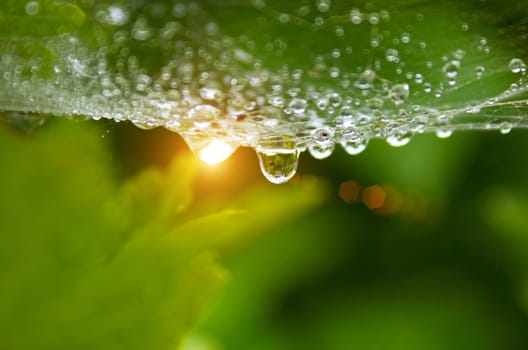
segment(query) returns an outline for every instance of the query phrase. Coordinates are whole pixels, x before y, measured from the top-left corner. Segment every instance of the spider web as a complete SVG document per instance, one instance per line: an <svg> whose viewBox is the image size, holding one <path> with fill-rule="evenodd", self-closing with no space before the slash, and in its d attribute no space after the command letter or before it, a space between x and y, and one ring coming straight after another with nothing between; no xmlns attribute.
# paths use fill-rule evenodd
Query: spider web
<svg viewBox="0 0 528 350"><path fill-rule="evenodd" d="M409 142L414 134L428 132L447 138L454 130L499 130L504 133L528 126L528 87L523 53L515 43L525 39L516 24L499 26L488 14L495 10L454 3L405 2L399 5L352 5L325 0L281 2L277 1L173 1L135 2L81 1L77 3L87 16L87 23L77 32L38 38L27 36L0 40L0 109L5 111L132 122L140 128L165 127L182 135L194 151L200 153L214 140L223 140L226 157L239 146L249 146L267 154L294 154L307 149L318 159L329 156L337 143L352 155L361 152L372 138L386 139L392 146L401 146ZM278 171L283 180L290 175Z"/></svg>

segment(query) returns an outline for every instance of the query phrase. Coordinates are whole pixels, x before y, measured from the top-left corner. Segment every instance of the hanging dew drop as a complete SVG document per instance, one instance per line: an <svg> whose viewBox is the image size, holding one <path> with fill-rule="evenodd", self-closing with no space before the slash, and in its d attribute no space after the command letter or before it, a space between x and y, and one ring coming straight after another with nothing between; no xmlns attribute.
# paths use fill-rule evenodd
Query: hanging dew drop
<svg viewBox="0 0 528 350"><path fill-rule="evenodd" d="M275 184L282 184L287 182L296 174L300 153L293 143L287 141L274 139L274 140L261 142L257 145L256 150L259 161L260 169L267 180Z"/></svg>
<svg viewBox="0 0 528 350"><path fill-rule="evenodd" d="M505 122L501 123L499 128L501 133L502 134L506 134L510 133L513 127L513 124L509 122Z"/></svg>
<svg viewBox="0 0 528 350"><path fill-rule="evenodd" d="M440 138L444 139L448 138L453 135L453 131L451 128L447 127L440 127L435 132L437 137Z"/></svg>
<svg viewBox="0 0 528 350"><path fill-rule="evenodd" d="M308 148L310 155L314 158L320 160L328 158L333 152L335 147L335 143L329 143L331 144L323 145L313 145Z"/></svg>
<svg viewBox="0 0 528 350"><path fill-rule="evenodd" d="M351 155L355 155L359 154L365 150L368 144L369 140L368 136L355 127L350 127L343 129L342 136L341 145L346 152Z"/></svg>
<svg viewBox="0 0 528 350"><path fill-rule="evenodd" d="M401 147L408 144L411 140L413 135L412 131L402 127L398 128L394 128L389 134L389 135L386 140L388 144L394 147Z"/></svg>
<svg viewBox="0 0 528 350"><path fill-rule="evenodd" d="M316 143L309 147L309 151L312 156L316 159L325 159L331 155L335 147L333 140L334 134L334 130L330 128L321 128L313 131L312 134L313 141Z"/></svg>

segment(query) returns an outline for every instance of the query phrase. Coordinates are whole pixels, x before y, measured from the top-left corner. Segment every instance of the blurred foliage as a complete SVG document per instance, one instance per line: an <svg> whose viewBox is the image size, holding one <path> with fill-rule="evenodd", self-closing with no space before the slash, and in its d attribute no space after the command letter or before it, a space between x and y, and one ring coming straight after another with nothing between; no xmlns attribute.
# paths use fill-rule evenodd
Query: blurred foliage
<svg viewBox="0 0 528 350"><path fill-rule="evenodd" d="M191 187L196 165L192 159L178 156L166 170L147 169L121 185L116 179L113 161L99 129L88 123L60 122L41 129L30 137L0 129L0 156L3 168L0 184L0 349L172 349L193 324L203 308L226 278L226 273L217 260L224 251L318 204L324 196L325 188L314 180L288 188L256 188L238 196L238 201L217 204L214 208L193 202Z"/></svg>
<svg viewBox="0 0 528 350"><path fill-rule="evenodd" d="M226 162L224 170L201 169L191 158L179 155L172 161L175 151L185 153L182 147L167 147L176 136L163 130L139 131L122 124L109 132L110 143L93 123L53 122L27 135L3 127L0 134L0 349L174 349L179 342L184 350L345 349L471 349L516 350L528 348L528 157L526 132L515 131L507 137L496 134L456 134L447 141L422 134L402 150L374 141L364 153L353 158L339 151L324 162L302 158L300 183L277 187L260 182L255 156L242 149ZM34 19L33 25L8 26L23 15L23 2L2 1L0 20L0 38L18 35L38 36L88 25L77 7L56 1L48 1L49 6L61 6L63 16ZM525 2L496 3L468 1L466 8L487 4L489 36L522 38ZM340 182L353 179L363 188L377 184L387 192L387 207L369 211L359 197L353 204L344 204L337 195ZM231 14L221 26L236 32L253 26L246 16ZM524 53L526 38L520 43L503 39L505 50ZM296 47L302 57L321 41L314 40ZM335 194L327 202L328 187L306 174L327 178ZM28 131L33 124L19 114L13 120ZM405 1L411 14L423 1ZM47 50L22 42L28 53ZM289 9L291 2L273 1L274 7ZM217 9L230 2L208 2ZM281 26L271 22L269 30L281 31ZM269 62L281 64L270 52ZM205 319L198 320L208 303ZM236 5L222 10L237 11ZM443 9L444 20L450 9Z"/></svg>

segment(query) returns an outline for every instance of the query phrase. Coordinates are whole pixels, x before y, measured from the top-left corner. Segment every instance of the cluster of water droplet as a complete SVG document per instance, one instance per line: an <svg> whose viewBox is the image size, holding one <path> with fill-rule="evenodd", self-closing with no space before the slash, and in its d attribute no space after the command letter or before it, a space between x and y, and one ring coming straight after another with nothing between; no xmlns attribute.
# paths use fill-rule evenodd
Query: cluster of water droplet
<svg viewBox="0 0 528 350"><path fill-rule="evenodd" d="M303 38L330 36L335 47L321 49L297 60L294 56L302 52L302 43L288 41L288 37L271 37L259 41L246 34L227 35L204 2L174 0L138 5L131 1L127 7L121 3L85 1L83 9L93 23L88 33L69 33L36 40L0 41L0 108L13 111L130 121L141 128L165 127L179 133L202 159L212 163L225 159L240 145L256 148L264 175L273 183L287 182L295 173L300 152L308 150L314 158L323 159L331 155L336 144L352 155L362 152L372 138L385 139L391 146L404 146L415 134L433 130L440 137L446 137L459 128L498 129L504 133L525 123L526 101L518 97L526 93L526 65L521 57L500 58L497 67L486 67L482 62L492 61L491 46L486 38L471 30L471 24L461 22L457 31L469 47L459 47L455 41L448 51L437 51L434 43L423 40L416 29L428 19L419 12L404 26L391 24L393 14L381 9L348 8L345 15L329 0L317 0L288 12L270 6L263 0L254 0L249 7L258 24L305 32ZM460 99L458 94L467 88L479 89L479 81L498 74L511 84L497 93L474 91L474 100ZM39 14L39 2L31 1L25 5L26 16Z"/></svg>

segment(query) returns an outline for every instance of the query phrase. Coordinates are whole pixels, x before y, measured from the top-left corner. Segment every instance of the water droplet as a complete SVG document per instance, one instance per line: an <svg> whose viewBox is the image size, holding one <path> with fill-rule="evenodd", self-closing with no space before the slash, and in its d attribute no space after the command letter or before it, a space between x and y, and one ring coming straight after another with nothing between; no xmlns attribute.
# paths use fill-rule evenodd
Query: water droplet
<svg viewBox="0 0 528 350"><path fill-rule="evenodd" d="M278 18L279 20L279 22L284 23L284 24L289 22L290 20L290 15L289 15L285 13L281 13L283 14L280 14Z"/></svg>
<svg viewBox="0 0 528 350"><path fill-rule="evenodd" d="M319 12L326 12L330 9L331 5L331 0L316 0L316 6Z"/></svg>
<svg viewBox="0 0 528 350"><path fill-rule="evenodd" d="M335 147L335 143L330 143L326 145L312 145L308 148L309 152L313 158L321 160L327 158L332 154Z"/></svg>
<svg viewBox="0 0 528 350"><path fill-rule="evenodd" d="M399 127L392 129L392 130L389 134L386 140L388 144L394 147L399 147L403 146L407 144L411 141L413 134L413 132L403 127Z"/></svg>
<svg viewBox="0 0 528 350"><path fill-rule="evenodd" d="M399 62L399 51L395 49L391 48L388 48L385 53L385 57L388 62L392 62L395 63Z"/></svg>
<svg viewBox="0 0 528 350"><path fill-rule="evenodd" d="M325 110L328 106L329 102L327 98L320 98L316 100L316 104L319 109L321 110Z"/></svg>
<svg viewBox="0 0 528 350"><path fill-rule="evenodd" d="M331 106L335 108L336 108L341 104L342 100L341 96L337 93L333 92L335 93L331 93L328 97L328 101Z"/></svg>
<svg viewBox="0 0 528 350"><path fill-rule="evenodd" d="M526 65L523 60L522 60L518 58L512 58L509 64L510 71L516 74L521 73L525 73L526 71Z"/></svg>
<svg viewBox="0 0 528 350"><path fill-rule="evenodd" d="M301 115L305 112L307 105L307 101L303 99L297 98L293 98L290 102L288 106L291 109L293 113L297 115Z"/></svg>
<svg viewBox="0 0 528 350"><path fill-rule="evenodd" d="M460 62L456 60L453 60L448 62L443 66L442 70L444 75L448 78L455 78L458 74L460 67Z"/></svg>
<svg viewBox="0 0 528 350"><path fill-rule="evenodd" d="M342 137L341 144L343 148L348 154L352 155L356 155L364 151L368 145L369 139L367 135L355 127L351 126L346 128L342 132Z"/></svg>
<svg viewBox="0 0 528 350"><path fill-rule="evenodd" d="M501 134L506 134L510 133L513 127L513 124L509 122L502 122L500 125L500 130Z"/></svg>
<svg viewBox="0 0 528 350"><path fill-rule="evenodd" d="M38 14L40 10L40 6L38 1L31 1L25 4L25 11L28 16L34 16Z"/></svg>
<svg viewBox="0 0 528 350"><path fill-rule="evenodd" d="M106 20L105 22L112 25L120 26L125 24L128 22L129 16L128 12L120 6L118 5L112 5L108 8L108 12L106 16Z"/></svg>
<svg viewBox="0 0 528 350"><path fill-rule="evenodd" d="M256 150L261 170L267 180L275 184L282 184L287 182L294 176L297 170L300 152L292 142L285 141L281 139L273 139L271 140L264 140L258 144Z"/></svg>
<svg viewBox="0 0 528 350"><path fill-rule="evenodd" d="M384 104L384 102L381 98L375 97L372 98L367 101L367 103L369 108L375 110L382 108Z"/></svg>
<svg viewBox="0 0 528 350"><path fill-rule="evenodd" d="M439 138L444 138L442 139L448 138L453 135L453 130L450 128L446 126L442 127L439 127L436 131L436 136Z"/></svg>
<svg viewBox="0 0 528 350"><path fill-rule="evenodd" d="M331 67L329 71L329 74L331 78L338 78L340 74L340 69L336 67Z"/></svg>
<svg viewBox="0 0 528 350"><path fill-rule="evenodd" d="M333 138L335 133L333 129L325 127L326 128L321 128L317 129L312 132L312 137L313 139L318 145L323 146L333 143Z"/></svg>
<svg viewBox="0 0 528 350"><path fill-rule="evenodd" d="M372 87L372 83L373 83L377 76L375 71L371 69L367 69L361 73L358 78L355 85L359 88L364 90L369 89Z"/></svg>
<svg viewBox="0 0 528 350"><path fill-rule="evenodd" d="M142 18L139 18L134 24L132 31L132 37L137 40L140 41L145 41L151 38L152 34L152 32L146 19Z"/></svg>
<svg viewBox="0 0 528 350"><path fill-rule="evenodd" d="M485 71L485 67L480 65L475 68L475 72L478 79L480 79L483 75Z"/></svg>
<svg viewBox="0 0 528 350"><path fill-rule="evenodd" d="M397 84L393 86L390 90L389 94L389 98L397 105L399 105L405 102L409 96L409 85L406 83L402 84Z"/></svg>
<svg viewBox="0 0 528 350"><path fill-rule="evenodd" d="M432 91L432 87L430 83L425 83L424 86L424 92L429 93Z"/></svg>
<svg viewBox="0 0 528 350"><path fill-rule="evenodd" d="M409 33L402 33L401 38L401 42L405 44L407 44L411 41L411 37Z"/></svg>
<svg viewBox="0 0 528 350"><path fill-rule="evenodd" d="M376 12L369 14L369 18L368 16L369 21L372 25L376 25L379 24L380 20L380 15L377 13Z"/></svg>
<svg viewBox="0 0 528 350"><path fill-rule="evenodd" d="M213 121L219 116L220 112L217 108L209 105L197 105L190 109L187 118L193 121L194 125L200 129L204 129L210 126Z"/></svg>
<svg viewBox="0 0 528 350"><path fill-rule="evenodd" d="M352 9L350 13L350 21L354 24L359 24L362 22L363 18L363 16L361 12L357 9Z"/></svg>

